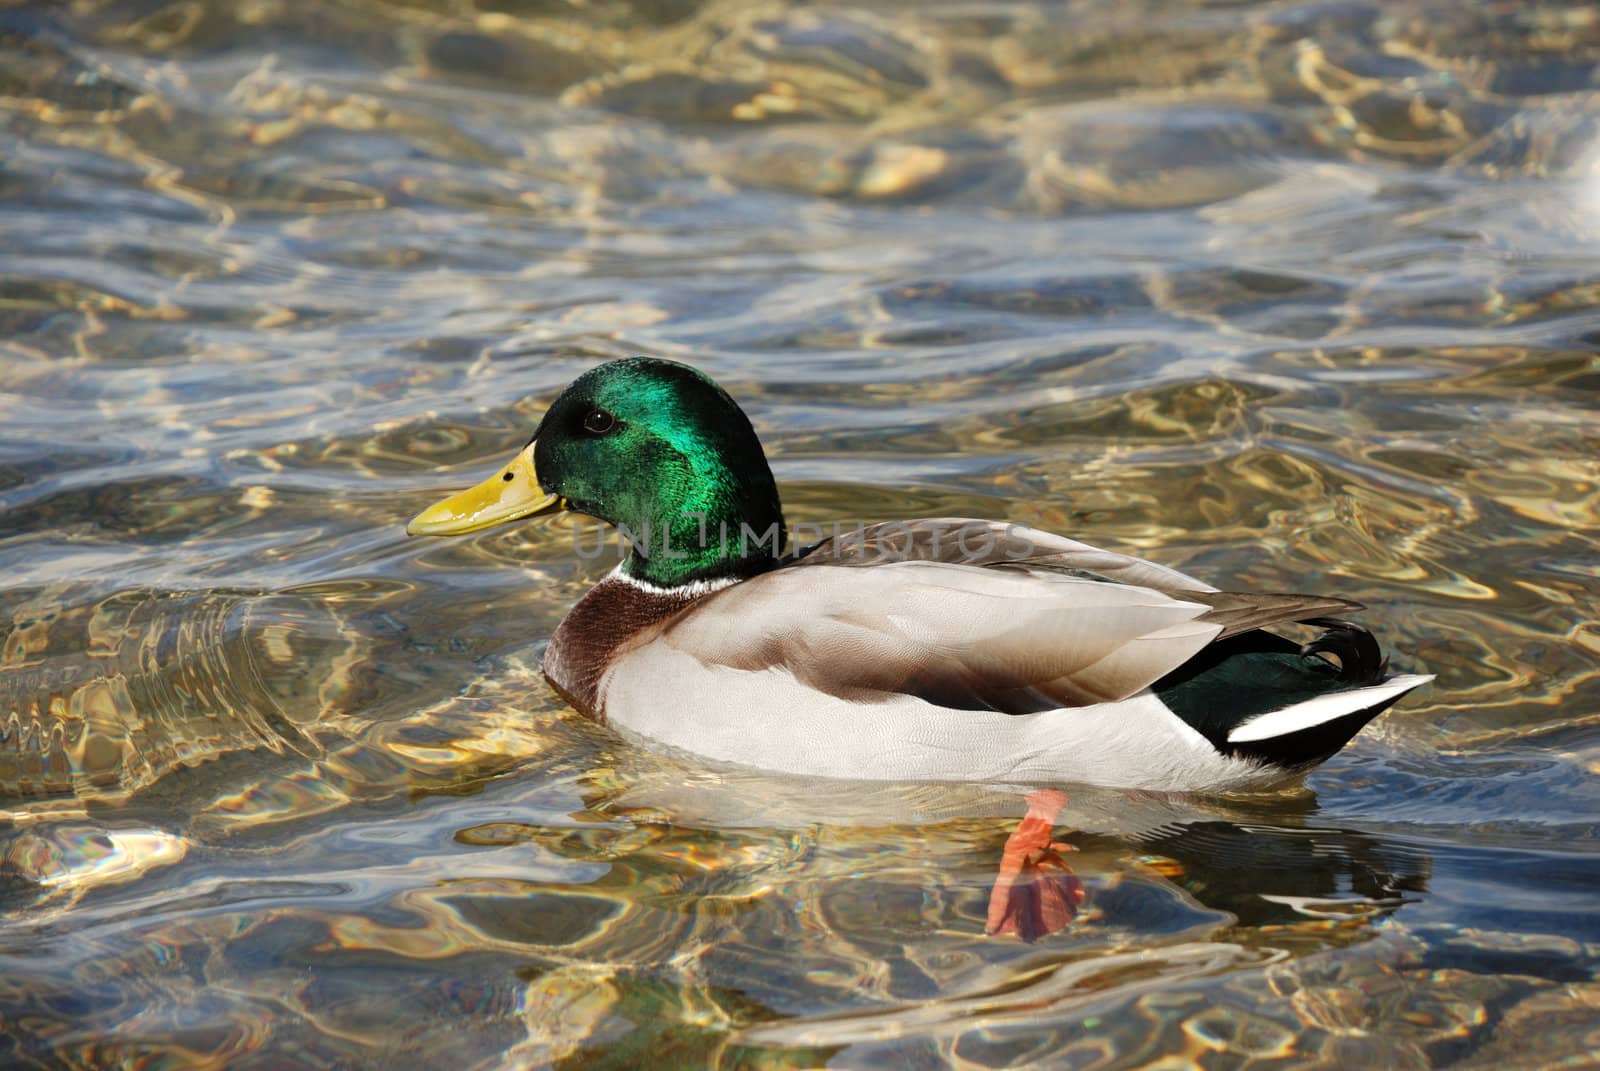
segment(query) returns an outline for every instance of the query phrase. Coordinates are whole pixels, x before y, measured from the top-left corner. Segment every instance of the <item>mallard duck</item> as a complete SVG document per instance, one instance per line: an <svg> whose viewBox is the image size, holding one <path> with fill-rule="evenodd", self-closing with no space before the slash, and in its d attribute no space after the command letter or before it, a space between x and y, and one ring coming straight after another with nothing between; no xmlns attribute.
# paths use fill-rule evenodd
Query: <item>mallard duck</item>
<svg viewBox="0 0 1600 1071"><path fill-rule="evenodd" d="M575 380L549 407L529 444L491 478L424 511L407 525L411 535L452 535L567 509L611 523L634 543L628 556L579 601L560 624L544 655L544 675L575 709L603 724L703 758L811 777L1047 785L1071 782L1164 791L1235 792L1269 788L1306 771L1341 749L1365 724L1431 677L1391 674L1370 632L1339 617L1362 607L1336 596L1226 592L1170 568L1028 527L985 520L938 518L843 529L813 545L789 550L777 486L750 420L724 389L690 365L635 357L598 366ZM1302 646L1270 631L1293 622L1315 626L1321 635Z"/></svg>

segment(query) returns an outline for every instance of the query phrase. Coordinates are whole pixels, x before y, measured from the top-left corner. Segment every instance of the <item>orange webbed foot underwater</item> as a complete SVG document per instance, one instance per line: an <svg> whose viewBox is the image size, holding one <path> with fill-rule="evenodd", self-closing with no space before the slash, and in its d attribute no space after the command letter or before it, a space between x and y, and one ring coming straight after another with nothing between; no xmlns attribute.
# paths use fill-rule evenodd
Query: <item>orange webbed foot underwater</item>
<svg viewBox="0 0 1600 1071"><path fill-rule="evenodd" d="M1006 842L996 882L990 895L986 931L990 935L1013 933L1028 943L1064 928L1073 920L1086 897L1084 887L1061 856L1075 850L1071 844L1051 840L1056 818L1067 802L1066 794L1056 790L1043 790L1027 795L1028 811Z"/></svg>

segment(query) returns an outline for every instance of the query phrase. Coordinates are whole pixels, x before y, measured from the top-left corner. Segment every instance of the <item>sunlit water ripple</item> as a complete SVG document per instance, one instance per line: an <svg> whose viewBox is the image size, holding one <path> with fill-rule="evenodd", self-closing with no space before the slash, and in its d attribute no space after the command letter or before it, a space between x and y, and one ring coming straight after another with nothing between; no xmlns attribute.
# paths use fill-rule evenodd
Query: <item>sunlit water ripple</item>
<svg viewBox="0 0 1600 1071"><path fill-rule="evenodd" d="M1574 4L1089 1L1068 6L314 1L0 5L0 793L0 1063L42 1067L1137 1067L1576 1067L1600 1048L1600 673L1600 424L1600 6ZM541 681L537 657L561 613L611 561L578 556L571 526L539 523L447 542L407 542L402 522L442 490L476 480L525 440L544 405L582 369L636 352L694 361L744 401L771 453L794 522L952 514L1002 517L1113 545L1246 589L1327 591L1360 600L1399 667L1439 677L1308 780L1308 794L1222 802L1072 788L1062 823L1089 898L1078 922L1034 944L983 937L988 888L1019 799L999 789L794 783L652 753L578 720Z"/></svg>

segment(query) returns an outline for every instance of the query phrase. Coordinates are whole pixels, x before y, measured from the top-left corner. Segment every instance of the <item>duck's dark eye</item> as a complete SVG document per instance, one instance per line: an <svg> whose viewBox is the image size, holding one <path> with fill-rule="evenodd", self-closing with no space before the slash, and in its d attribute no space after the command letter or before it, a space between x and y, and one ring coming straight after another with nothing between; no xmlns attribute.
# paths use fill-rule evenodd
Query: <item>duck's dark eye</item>
<svg viewBox="0 0 1600 1071"><path fill-rule="evenodd" d="M602 409L597 408L588 412L583 419L583 427L586 432L597 435L604 434L612 430L616 422L612 414Z"/></svg>

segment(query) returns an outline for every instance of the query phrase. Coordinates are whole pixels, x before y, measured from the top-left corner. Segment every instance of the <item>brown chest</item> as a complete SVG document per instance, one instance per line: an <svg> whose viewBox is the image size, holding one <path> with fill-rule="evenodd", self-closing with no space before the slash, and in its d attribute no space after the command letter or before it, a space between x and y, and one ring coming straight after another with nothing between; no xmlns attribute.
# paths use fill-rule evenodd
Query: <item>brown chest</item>
<svg viewBox="0 0 1600 1071"><path fill-rule="evenodd" d="M544 675L571 705L585 715L603 723L606 718L599 702L599 686L604 673L618 654L633 643L642 642L662 624L694 604L703 594L646 588L616 576L608 576L587 593L562 620L543 658Z"/></svg>

